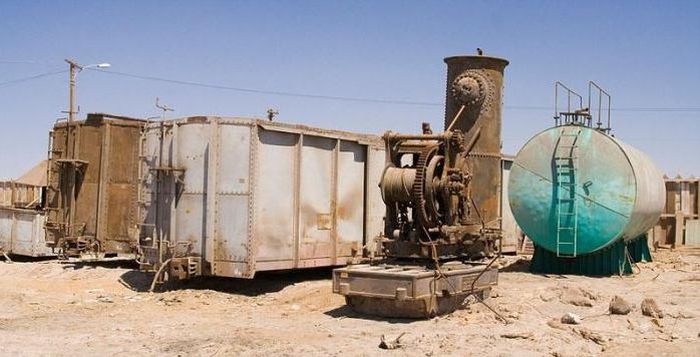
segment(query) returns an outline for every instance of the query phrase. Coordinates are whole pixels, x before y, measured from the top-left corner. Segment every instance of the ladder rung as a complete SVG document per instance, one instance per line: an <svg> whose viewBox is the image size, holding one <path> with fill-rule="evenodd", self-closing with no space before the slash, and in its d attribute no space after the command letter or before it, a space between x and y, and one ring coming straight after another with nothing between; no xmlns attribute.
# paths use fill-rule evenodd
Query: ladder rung
<svg viewBox="0 0 700 357"><path fill-rule="evenodd" d="M572 242L559 242L556 244L561 245L573 245L576 243Z"/></svg>
<svg viewBox="0 0 700 357"><path fill-rule="evenodd" d="M573 230L576 228L574 227L558 227L558 230Z"/></svg>

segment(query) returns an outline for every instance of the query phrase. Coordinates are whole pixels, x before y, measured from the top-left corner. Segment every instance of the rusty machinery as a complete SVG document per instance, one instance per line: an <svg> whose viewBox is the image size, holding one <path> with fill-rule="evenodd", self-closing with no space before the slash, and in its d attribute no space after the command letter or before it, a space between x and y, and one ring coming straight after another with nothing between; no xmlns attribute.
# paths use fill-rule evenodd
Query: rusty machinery
<svg viewBox="0 0 700 357"><path fill-rule="evenodd" d="M504 69L509 62L503 59L479 55L450 57L445 59L448 69L444 132L435 134L424 124L423 134L408 135L388 132L384 135L387 163L380 185L386 211L384 234L376 239L384 257L367 264L353 265L334 270L334 291L345 296L348 304L360 312L393 317L423 317L452 311L471 293L483 299L497 281L497 270L491 267L501 235L500 215L501 97Z"/></svg>

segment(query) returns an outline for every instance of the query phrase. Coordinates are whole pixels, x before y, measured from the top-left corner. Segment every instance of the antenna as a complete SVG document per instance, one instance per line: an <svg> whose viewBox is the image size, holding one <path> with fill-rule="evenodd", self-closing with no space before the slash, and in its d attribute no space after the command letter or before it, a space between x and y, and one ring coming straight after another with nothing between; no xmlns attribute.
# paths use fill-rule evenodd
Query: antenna
<svg viewBox="0 0 700 357"><path fill-rule="evenodd" d="M164 104L160 104L159 99L159 97L156 97L155 104L155 105L158 109L162 110L161 120L164 120L168 111L174 111L174 109Z"/></svg>
<svg viewBox="0 0 700 357"><path fill-rule="evenodd" d="M275 116L279 114L279 111L272 108L271 108L267 110L267 116L269 121L273 121Z"/></svg>

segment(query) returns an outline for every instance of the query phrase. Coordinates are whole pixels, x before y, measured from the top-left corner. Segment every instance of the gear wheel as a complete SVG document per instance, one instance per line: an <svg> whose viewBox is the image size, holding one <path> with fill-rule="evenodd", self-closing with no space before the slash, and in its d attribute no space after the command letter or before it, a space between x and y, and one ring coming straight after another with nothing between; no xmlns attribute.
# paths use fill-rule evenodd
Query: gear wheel
<svg viewBox="0 0 700 357"><path fill-rule="evenodd" d="M453 97L461 104L470 107L478 105L482 105L482 107L487 107L492 98L493 87L490 82L487 76L480 72L473 70L467 70L454 79L451 90Z"/></svg>
<svg viewBox="0 0 700 357"><path fill-rule="evenodd" d="M417 217L418 223L427 229L433 228L438 226L439 222L428 214L426 207L426 199L425 194L427 174L427 165L433 157L437 154L440 145L433 145L423 149L416 165L416 174L412 190L412 197L413 207Z"/></svg>

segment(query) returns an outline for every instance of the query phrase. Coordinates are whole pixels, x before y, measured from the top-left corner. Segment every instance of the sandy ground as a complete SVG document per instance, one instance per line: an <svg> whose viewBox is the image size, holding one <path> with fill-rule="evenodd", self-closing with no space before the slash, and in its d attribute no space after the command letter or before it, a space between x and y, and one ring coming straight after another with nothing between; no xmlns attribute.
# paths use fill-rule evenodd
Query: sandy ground
<svg viewBox="0 0 700 357"><path fill-rule="evenodd" d="M615 356L700 355L700 254L666 252L656 254L656 262L642 264L640 273L632 276L603 278L533 275L526 272L526 258L508 258L498 286L488 303L509 322L505 324L482 304L474 303L452 314L428 320L403 320L381 319L359 315L345 307L343 297L331 294L330 270L316 270L293 273L264 274L252 281L229 279L202 279L178 286L177 290L155 293L144 292L150 282L150 276L140 273L127 263L114 263L99 265L60 263L56 261L0 263L0 355L167 355L171 356L260 355L424 355L552 355L557 356L608 355ZM636 306L629 315L609 315L609 302L617 294ZM664 312L664 318L653 319L640 313L640 302L647 297L654 298ZM403 333L402 346L394 350L383 350L378 347L382 334L390 340ZM580 325L563 325L557 321L569 311L583 318Z"/></svg>

